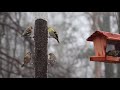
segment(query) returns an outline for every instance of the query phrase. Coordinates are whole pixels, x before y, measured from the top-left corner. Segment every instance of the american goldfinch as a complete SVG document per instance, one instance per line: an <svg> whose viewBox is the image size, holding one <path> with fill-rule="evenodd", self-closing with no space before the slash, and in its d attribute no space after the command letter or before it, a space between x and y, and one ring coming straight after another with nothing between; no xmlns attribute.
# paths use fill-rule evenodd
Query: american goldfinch
<svg viewBox="0 0 120 90"><path fill-rule="evenodd" d="M58 42L59 44L59 40L57 32L51 27L48 27L48 33L49 31L50 38L55 38Z"/></svg>
<svg viewBox="0 0 120 90"><path fill-rule="evenodd" d="M116 50L111 50L107 52L106 55L111 56L112 56L116 57L120 55L120 51Z"/></svg>
<svg viewBox="0 0 120 90"><path fill-rule="evenodd" d="M49 53L48 58L48 65L49 65L53 66L56 60L56 56L52 53Z"/></svg>
<svg viewBox="0 0 120 90"><path fill-rule="evenodd" d="M24 57L24 64L21 65L21 67L23 67L29 63L31 59L31 52L27 52L25 56Z"/></svg>
<svg viewBox="0 0 120 90"><path fill-rule="evenodd" d="M24 36L27 37L25 36L30 37L31 36L33 27L31 26L30 26L23 32L22 36Z"/></svg>

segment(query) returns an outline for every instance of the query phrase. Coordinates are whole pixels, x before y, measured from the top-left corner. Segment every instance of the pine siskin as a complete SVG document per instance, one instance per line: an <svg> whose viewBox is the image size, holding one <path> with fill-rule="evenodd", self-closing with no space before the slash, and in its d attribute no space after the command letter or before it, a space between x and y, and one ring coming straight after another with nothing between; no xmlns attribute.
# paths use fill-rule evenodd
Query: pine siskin
<svg viewBox="0 0 120 90"><path fill-rule="evenodd" d="M31 26L30 26L23 32L22 36L26 37L30 37L31 36L33 27Z"/></svg>
<svg viewBox="0 0 120 90"><path fill-rule="evenodd" d="M27 52L25 56L24 57L24 64L21 65L21 67L23 67L29 63L31 59L31 52Z"/></svg>
<svg viewBox="0 0 120 90"><path fill-rule="evenodd" d="M53 53L49 53L48 58L48 65L54 66L52 65L54 65L56 61L56 57Z"/></svg>
<svg viewBox="0 0 120 90"><path fill-rule="evenodd" d="M120 55L120 51L116 50L111 50L107 52L106 55L111 56L112 56L116 57Z"/></svg>

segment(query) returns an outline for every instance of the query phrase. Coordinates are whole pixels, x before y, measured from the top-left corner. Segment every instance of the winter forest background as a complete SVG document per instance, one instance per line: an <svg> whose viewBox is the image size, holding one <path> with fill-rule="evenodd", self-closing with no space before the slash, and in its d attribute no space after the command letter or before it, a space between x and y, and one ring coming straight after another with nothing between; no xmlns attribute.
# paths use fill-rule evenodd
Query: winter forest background
<svg viewBox="0 0 120 90"><path fill-rule="evenodd" d="M32 39L25 38L21 38L21 34L25 29L27 27L30 25L34 25L36 19L38 18L42 18L46 20L47 20L49 26L54 26L59 35L60 44L59 45L55 39L48 39L48 52L51 52L55 54L57 58L57 62L56 63L53 67L49 67L48 70L48 78L115 78L120 77L120 65L118 64L112 64L100 62L96 62L90 61L89 57L94 55L94 47L92 42L87 42L86 40L91 34L97 30L101 30L110 32L115 33L119 33L118 22L119 16L117 12L0 12L0 78L33 78L34 76L34 70L33 65L29 64L26 68L21 68L21 64L23 63L24 54L26 50L31 50L29 51L34 52L34 40Z"/></svg>

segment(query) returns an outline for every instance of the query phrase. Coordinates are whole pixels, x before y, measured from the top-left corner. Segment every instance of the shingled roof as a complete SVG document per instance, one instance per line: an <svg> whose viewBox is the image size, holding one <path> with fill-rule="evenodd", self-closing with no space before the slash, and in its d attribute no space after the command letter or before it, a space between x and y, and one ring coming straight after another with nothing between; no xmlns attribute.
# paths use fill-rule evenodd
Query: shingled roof
<svg viewBox="0 0 120 90"><path fill-rule="evenodd" d="M109 40L113 40L120 41L120 34L115 34L108 32L100 31L99 30L95 31L88 39L87 37L87 41L93 41L95 37L102 36Z"/></svg>

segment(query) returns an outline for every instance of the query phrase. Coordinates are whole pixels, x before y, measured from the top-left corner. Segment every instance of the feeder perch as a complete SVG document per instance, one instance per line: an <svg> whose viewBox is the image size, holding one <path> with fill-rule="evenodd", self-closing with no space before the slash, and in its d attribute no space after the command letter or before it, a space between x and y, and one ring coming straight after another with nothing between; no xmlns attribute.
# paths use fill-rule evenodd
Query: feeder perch
<svg viewBox="0 0 120 90"><path fill-rule="evenodd" d="M90 59L90 61L106 62L109 63L120 63L120 56L109 56L106 54L107 52L106 53L107 45L113 45L115 48L115 50L119 50L120 52L120 34L115 34L108 32L100 31L96 31L86 40L88 41L92 41L94 44L95 56L91 56Z"/></svg>

